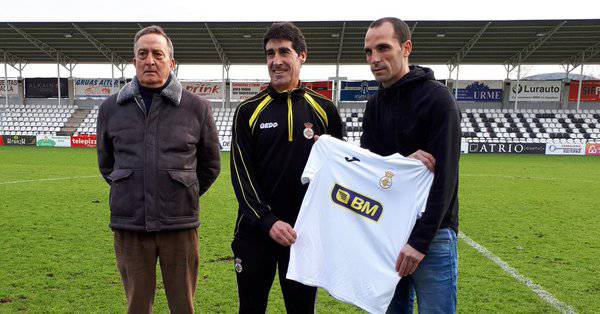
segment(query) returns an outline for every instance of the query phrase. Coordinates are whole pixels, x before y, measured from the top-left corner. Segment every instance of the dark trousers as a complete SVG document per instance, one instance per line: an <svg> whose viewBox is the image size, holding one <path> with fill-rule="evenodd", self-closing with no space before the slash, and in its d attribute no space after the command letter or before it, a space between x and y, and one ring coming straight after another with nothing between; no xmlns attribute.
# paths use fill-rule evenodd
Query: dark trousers
<svg viewBox="0 0 600 314"><path fill-rule="evenodd" d="M144 232L120 230L114 230L114 239L117 267L121 275L127 299L128 313L152 313L152 308L156 285L156 264L159 259L164 286L171 313L194 313L193 303L198 273L198 237L196 228L187 230L152 232Z"/></svg>
<svg viewBox="0 0 600 314"><path fill-rule="evenodd" d="M234 255L234 261L237 279L239 302L239 313L244 314L265 313L267 306L269 292L275 276L276 268L279 272L279 279L287 313L314 313L317 289L285 278L288 268L290 248L281 246L259 230L247 232L240 230L236 235L232 244L232 248Z"/></svg>

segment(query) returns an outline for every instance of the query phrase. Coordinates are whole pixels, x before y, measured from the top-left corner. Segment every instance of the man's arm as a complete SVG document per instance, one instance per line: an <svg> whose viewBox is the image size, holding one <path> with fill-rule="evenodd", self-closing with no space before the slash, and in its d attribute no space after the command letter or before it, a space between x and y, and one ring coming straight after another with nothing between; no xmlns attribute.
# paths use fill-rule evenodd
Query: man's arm
<svg viewBox="0 0 600 314"><path fill-rule="evenodd" d="M431 132L426 146L431 153L419 150L408 157L419 160L430 170L434 172L434 178L425 210L422 217L417 220L407 243L401 250L396 263L396 271L402 276L407 276L414 272L427 253L429 246L439 227L452 201L458 178L458 161L460 154L460 117L453 98L448 93L436 101L443 101L442 106L434 106L434 108L447 108L435 112L431 124L434 128ZM438 162L438 158L443 159Z"/></svg>
<svg viewBox="0 0 600 314"><path fill-rule="evenodd" d="M273 225L278 219L272 212L265 200L256 179L254 165L252 160L253 150L253 142L249 125L249 118L242 111L243 105L239 105L235 113L232 129L232 136L230 166L232 183L240 209L248 219L258 221L261 228L265 233L269 233Z"/></svg>
<svg viewBox="0 0 600 314"><path fill-rule="evenodd" d="M99 170L106 182L110 185L112 181L108 178L114 167L114 155L112 141L107 133L107 114L106 114L108 103L112 97L103 102L99 109L97 123L97 153Z"/></svg>
<svg viewBox="0 0 600 314"><path fill-rule="evenodd" d="M431 123L432 128L430 131L425 150L433 155L435 162L434 178L424 213L417 221L409 238L408 244L422 254L426 254L430 244L450 206L456 193L458 180L458 165L460 154L460 115L453 98L447 91L439 94L434 101L441 102L433 108Z"/></svg>
<svg viewBox="0 0 600 314"><path fill-rule="evenodd" d="M219 174L220 170L220 155L218 133L214 121L210 104L206 103L205 106L206 108L204 112L204 122L201 128L201 136L196 148L197 162L197 167L196 169L199 182L199 195L203 195L215 181Z"/></svg>

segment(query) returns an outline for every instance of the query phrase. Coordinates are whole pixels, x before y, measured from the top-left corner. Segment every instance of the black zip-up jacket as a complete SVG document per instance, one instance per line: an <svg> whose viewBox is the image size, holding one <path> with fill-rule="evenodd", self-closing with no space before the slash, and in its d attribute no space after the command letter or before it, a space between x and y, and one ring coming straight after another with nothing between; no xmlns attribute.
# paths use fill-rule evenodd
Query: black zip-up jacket
<svg viewBox="0 0 600 314"><path fill-rule="evenodd" d="M446 87L435 80L432 69L416 66L410 66L410 71L397 82L388 88L380 87L378 91L368 102L365 110L361 140L361 146L375 153L385 156L398 152L406 157L420 149L433 155L436 160L434 178L425 210L421 218L417 220L408 242L413 248L426 255L430 244L438 229L443 228L452 228L456 233L458 229L458 185L460 146L460 114L454 98Z"/></svg>
<svg viewBox="0 0 600 314"><path fill-rule="evenodd" d="M234 233L240 228L259 228L267 233L278 219L294 225L307 187L302 184L300 179L314 142L312 135L328 134L342 139L342 126L341 119L336 108L330 100L309 89L303 87L279 93L270 85L268 88L239 105L235 113L232 129L231 160L231 170L232 182L239 205L239 210Z"/></svg>

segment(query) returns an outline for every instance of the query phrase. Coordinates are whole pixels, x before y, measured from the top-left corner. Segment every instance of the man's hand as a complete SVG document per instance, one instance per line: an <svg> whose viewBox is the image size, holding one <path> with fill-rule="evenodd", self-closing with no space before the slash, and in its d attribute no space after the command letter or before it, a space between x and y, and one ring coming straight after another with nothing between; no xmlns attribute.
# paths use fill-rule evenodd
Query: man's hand
<svg viewBox="0 0 600 314"><path fill-rule="evenodd" d="M408 158L415 159L421 161L432 173L433 171L434 173L436 160L435 159L432 155L426 152L421 150L418 150L412 154L408 156Z"/></svg>
<svg viewBox="0 0 600 314"><path fill-rule="evenodd" d="M315 142L319 139L319 135L314 134L316 135L313 136L314 142Z"/></svg>
<svg viewBox="0 0 600 314"><path fill-rule="evenodd" d="M395 269L402 277L410 275L415 271L419 264L425 256L425 255L421 253L408 244L406 244L401 250L397 260Z"/></svg>
<svg viewBox="0 0 600 314"><path fill-rule="evenodd" d="M288 223L278 220L272 226L269 232L269 236L276 242L281 245L287 247L294 243L296 239L296 233L293 229Z"/></svg>

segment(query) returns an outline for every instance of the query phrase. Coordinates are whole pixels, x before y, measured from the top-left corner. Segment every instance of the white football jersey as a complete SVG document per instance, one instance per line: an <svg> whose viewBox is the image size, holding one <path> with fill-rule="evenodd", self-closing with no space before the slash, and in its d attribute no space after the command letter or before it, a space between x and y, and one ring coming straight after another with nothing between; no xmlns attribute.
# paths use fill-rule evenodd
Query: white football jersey
<svg viewBox="0 0 600 314"><path fill-rule="evenodd" d="M395 270L395 263L401 249L407 241L418 215L424 210L434 175L419 161L403 157L399 154L383 157L361 148L323 134L314 145L301 178L303 183L310 183L302 204L295 228L297 235L297 241L292 245L287 278L308 285L324 288L335 298L355 305L372 313L385 313L400 277Z"/></svg>

